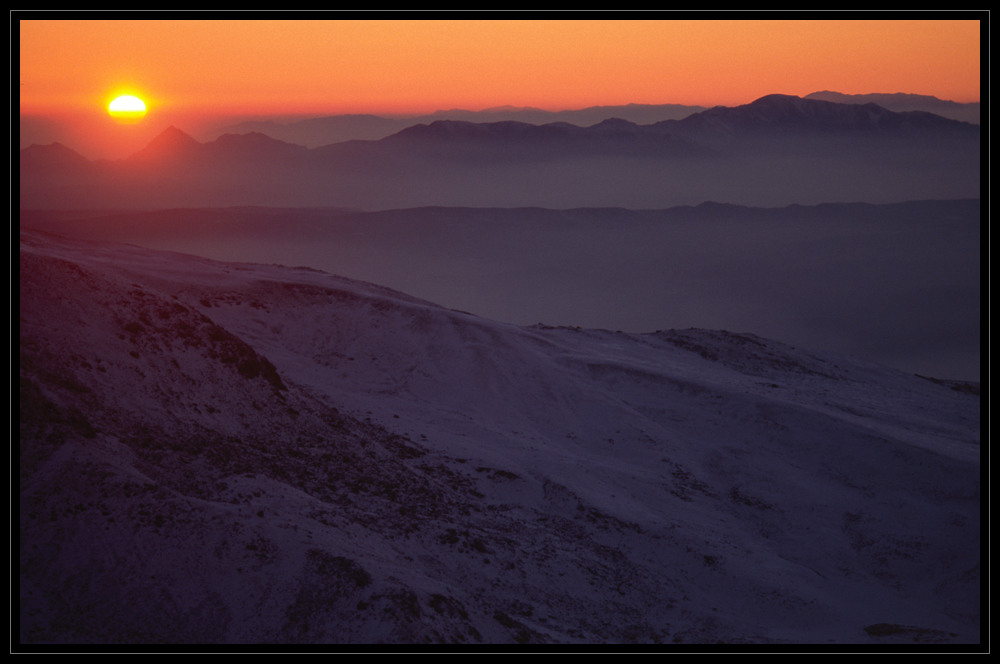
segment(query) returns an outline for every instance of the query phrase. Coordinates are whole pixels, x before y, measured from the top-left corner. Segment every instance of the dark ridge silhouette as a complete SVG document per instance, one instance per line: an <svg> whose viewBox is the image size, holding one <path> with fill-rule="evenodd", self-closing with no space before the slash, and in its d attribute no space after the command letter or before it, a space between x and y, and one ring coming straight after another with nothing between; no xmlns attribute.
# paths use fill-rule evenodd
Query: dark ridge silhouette
<svg viewBox="0 0 1000 664"><path fill-rule="evenodd" d="M806 95L803 99L816 99L838 103L853 104L874 103L887 109L898 112L913 111L921 111L933 113L951 119L980 125L980 102L961 103L937 98L933 96L908 93L891 93L847 94L831 91L820 91Z"/></svg>
<svg viewBox="0 0 1000 664"><path fill-rule="evenodd" d="M138 163L155 163L177 161L187 158L198 153L202 144L185 132L171 125L152 140L146 147L129 157L126 161Z"/></svg>
<svg viewBox="0 0 1000 664"><path fill-rule="evenodd" d="M860 104L843 104L776 94L763 97L747 105L736 107L716 107L681 120L658 123L657 127L685 135L708 137L714 134L727 137L779 135L786 138L790 135L798 135L861 134L891 138L902 136L909 137L919 136L921 132L939 134L949 132L956 136L978 136L979 127L919 111L894 112L872 103Z"/></svg>
<svg viewBox="0 0 1000 664"><path fill-rule="evenodd" d="M278 140L259 132L253 132L239 135L231 134L225 134L214 140L203 145L204 152L209 155L217 156L223 159L235 161L255 160L262 161L272 160L288 161L305 156L308 151L305 147Z"/></svg>
<svg viewBox="0 0 1000 664"><path fill-rule="evenodd" d="M82 172L86 170L92 164L86 158L61 143L56 142L46 145L32 145L20 151L19 162L22 173L26 171L44 173L52 171L64 171L68 170Z"/></svg>
<svg viewBox="0 0 1000 664"><path fill-rule="evenodd" d="M427 115L407 116L381 116L369 114L347 114L290 121L264 120L247 121L224 126L205 136L208 140L225 133L239 134L257 131L278 139L312 148L352 140L378 140L416 124L427 124L441 120L447 120L483 123L514 121L538 125L563 122L581 126L591 126L612 117L619 117L638 124L649 124L668 119L678 119L705 109L701 106L637 104L629 104L621 106L598 106L566 111L548 111L536 108L504 106L476 111L460 109L441 110Z"/></svg>
<svg viewBox="0 0 1000 664"><path fill-rule="evenodd" d="M642 125L611 118L587 127L562 122L539 125L512 121L481 123L448 120L416 125L376 141L351 141L307 149L259 134L227 135L203 144L173 126L132 157L82 170L26 168L21 177L21 207L80 208L246 205L356 207L370 209L432 205L653 208L695 204L709 200L761 206L847 201L882 203L919 198L975 198L979 196L979 127L920 112L895 113L874 105L843 104L773 94L737 108L717 107L681 119Z"/></svg>

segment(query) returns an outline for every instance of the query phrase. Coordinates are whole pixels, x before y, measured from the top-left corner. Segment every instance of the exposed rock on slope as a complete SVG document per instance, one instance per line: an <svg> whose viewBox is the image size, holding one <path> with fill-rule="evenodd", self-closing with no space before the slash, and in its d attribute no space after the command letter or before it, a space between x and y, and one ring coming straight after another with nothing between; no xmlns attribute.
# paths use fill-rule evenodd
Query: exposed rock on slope
<svg viewBox="0 0 1000 664"><path fill-rule="evenodd" d="M979 401L976 394L841 357L812 353L748 335L690 330L643 335L497 324L376 287L310 270L219 263L178 255L22 233L20 264L20 638L23 643L422 643L878 643L895 639L969 643L979 640Z"/></svg>

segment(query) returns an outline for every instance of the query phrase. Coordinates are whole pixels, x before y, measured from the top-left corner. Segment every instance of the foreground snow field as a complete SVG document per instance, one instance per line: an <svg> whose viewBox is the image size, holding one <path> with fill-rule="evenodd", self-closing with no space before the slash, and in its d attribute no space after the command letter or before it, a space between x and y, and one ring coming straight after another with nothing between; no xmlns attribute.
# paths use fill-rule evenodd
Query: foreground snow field
<svg viewBox="0 0 1000 664"><path fill-rule="evenodd" d="M22 231L20 250L20 639L22 643L214 643L849 644L978 643L980 639L980 402L977 384L941 381L733 332L690 329L639 334L497 323L368 284L309 269L220 262L122 245L99 244Z"/></svg>

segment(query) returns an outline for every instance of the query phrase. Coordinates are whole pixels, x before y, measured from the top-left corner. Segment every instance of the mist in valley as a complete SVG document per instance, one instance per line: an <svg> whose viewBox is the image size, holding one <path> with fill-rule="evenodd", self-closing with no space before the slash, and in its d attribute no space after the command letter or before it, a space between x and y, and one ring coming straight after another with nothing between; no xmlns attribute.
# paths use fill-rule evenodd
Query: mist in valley
<svg viewBox="0 0 1000 664"><path fill-rule="evenodd" d="M981 643L980 550L981 180L979 110L916 97L770 96L740 107L587 109L573 116L516 108L428 116L400 128L399 119L347 117L231 125L210 135L169 127L127 158L90 159L59 142L25 147L20 154L20 635L22 643L449 644L628 644L681 648L691 644L861 644L867 648Z"/></svg>
<svg viewBox="0 0 1000 664"><path fill-rule="evenodd" d="M105 215L68 221L37 215L37 227L88 238L136 244L231 261L304 266L384 285L452 308L519 325L540 324L641 332L690 327L751 332L790 343L856 355L904 370L942 378L978 380L980 333L979 201L917 201L893 205L855 204L761 208L707 204L662 210L501 208L425 208L375 212L287 209L200 209Z"/></svg>

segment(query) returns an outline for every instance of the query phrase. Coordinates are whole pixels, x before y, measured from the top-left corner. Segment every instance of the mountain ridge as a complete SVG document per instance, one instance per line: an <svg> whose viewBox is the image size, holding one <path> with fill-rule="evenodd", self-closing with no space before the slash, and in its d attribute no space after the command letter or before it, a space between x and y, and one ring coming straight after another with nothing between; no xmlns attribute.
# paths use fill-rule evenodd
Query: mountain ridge
<svg viewBox="0 0 1000 664"><path fill-rule="evenodd" d="M469 208L433 206L376 211L278 208L180 209L141 212L57 214L21 213L21 227L203 255L211 258L309 266L396 288L451 307L518 324L544 323L644 332L677 325L745 330L810 347L830 348L933 377L974 379L980 372L980 203L979 199L914 201L888 204L834 203L763 208L716 202L654 210L622 208Z"/></svg>
<svg viewBox="0 0 1000 664"><path fill-rule="evenodd" d="M20 207L57 207L70 208L224 206L237 205L357 207L371 209L430 205L496 207L538 206L552 208L579 206L658 208L728 198L731 203L765 206L845 200L887 202L917 198L966 198L980 195L979 127L920 113L895 113L874 107L773 95L736 108L717 107L684 118L647 125L605 120L587 128L562 122L539 125L514 121L475 123L450 120L414 125L380 140L354 140L309 149L255 134L225 137L203 144L169 130L141 154L151 158L97 163L88 169L29 167L39 148L21 150ZM156 173L156 151L174 155L163 164L171 173ZM145 161L141 169L128 166Z"/></svg>
<svg viewBox="0 0 1000 664"><path fill-rule="evenodd" d="M681 120L658 123L658 127L669 129L721 132L727 135L764 131L783 132L813 130L825 132L881 132L890 135L898 132L906 134L920 130L979 132L974 125L919 111L894 112L873 103L857 104L843 104L788 95L773 94L762 97L746 105L737 107L717 107Z"/></svg>
<svg viewBox="0 0 1000 664"><path fill-rule="evenodd" d="M932 113L891 111L872 102L862 104L833 102L823 99L782 94L769 94L744 105L732 107L718 106L701 111L681 120L667 120L644 125L617 117L607 118L593 125L583 126L562 121L537 124L515 120L476 122L465 120L439 120L411 125L385 138L427 135L429 129L437 135L450 136L508 134L531 136L532 132L562 130L581 135L602 129L626 129L631 131L683 129L689 126L699 127L710 123L706 118L736 118L736 125L780 123L792 120L799 122L819 120L822 126L848 129L881 128L897 128L907 117L945 127L957 127L971 123L944 118L945 122L932 118ZM251 131L240 134L226 133L210 141L201 142L177 127L170 126L158 135L140 152L157 150L159 145L171 149L189 146L195 143L202 145L218 145L237 140L237 136L252 137L245 139L261 142L267 137L276 145L296 145L273 137L261 131ZM33 145L21 150L28 150L42 146Z"/></svg>
<svg viewBox="0 0 1000 664"><path fill-rule="evenodd" d="M869 647L905 642L964 644L979 642L979 398L930 381L834 354L809 351L752 335L693 329L643 335L500 324L325 273L277 266L214 262L189 256L21 231L20 643L487 644L856 644Z"/></svg>
<svg viewBox="0 0 1000 664"><path fill-rule="evenodd" d="M537 124L564 121L581 126L590 126L611 117L619 117L637 124L650 124L669 119L681 119L693 113L705 111L710 107L696 105L631 103L623 105L605 105L558 111L551 111L529 107L502 106L475 111L464 109L439 110L426 115L382 116L375 114L348 114L310 118L284 123L273 121L249 121L221 128L214 133L244 133L249 130L258 130L289 142L302 144L311 148L352 139L376 140L410 125L445 119L481 122L513 120ZM875 101L892 110L901 111L921 110L934 112L958 120L979 124L979 105L958 103L931 96L901 93L887 94L850 95L829 91L809 93L806 97L845 103Z"/></svg>
<svg viewBox="0 0 1000 664"><path fill-rule="evenodd" d="M704 106L687 106L675 104L628 104L621 106L598 106L571 110L551 111L529 107L502 106L476 111L461 109L440 110L424 115L385 116L374 114L348 114L311 118L285 123L270 121L250 121L227 126L208 134L209 139L218 133L243 133L248 130L258 130L284 140L313 148L347 140L377 140L412 125L446 119L480 122L511 120L541 124L564 121L583 126L599 122L609 115L621 115L635 122L652 122L673 117L682 117L688 113L704 110Z"/></svg>
<svg viewBox="0 0 1000 664"><path fill-rule="evenodd" d="M846 94L832 91L818 91L803 97L845 103L862 103L873 102L890 110L901 111L927 111L952 119L980 125L980 102L957 102L938 98L934 96L900 92L894 93Z"/></svg>

